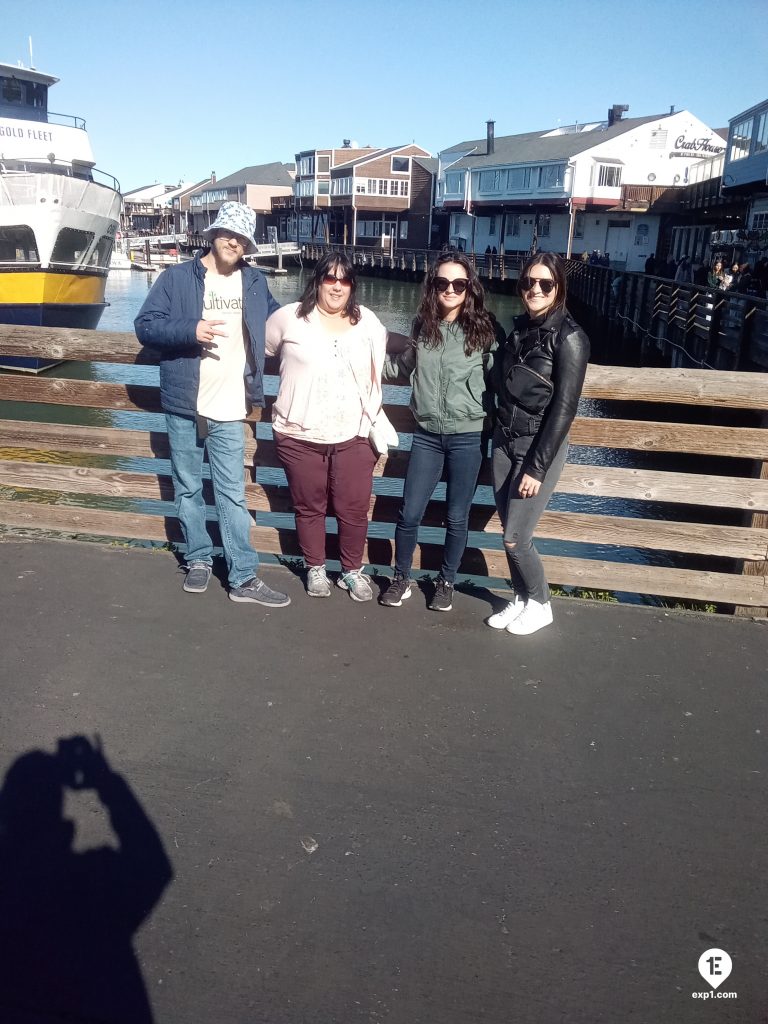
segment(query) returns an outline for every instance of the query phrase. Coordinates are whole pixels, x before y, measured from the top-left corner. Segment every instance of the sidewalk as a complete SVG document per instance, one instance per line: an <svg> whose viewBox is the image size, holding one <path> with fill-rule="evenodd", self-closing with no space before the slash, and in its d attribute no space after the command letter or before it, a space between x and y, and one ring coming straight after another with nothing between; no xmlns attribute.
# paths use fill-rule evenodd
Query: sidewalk
<svg viewBox="0 0 768 1024"><path fill-rule="evenodd" d="M567 600L556 601L554 626L526 639L486 629L490 596L459 594L450 614L430 613L418 592L400 610L355 604L339 589L325 601L307 599L300 580L285 569L266 567L264 577L292 594L291 608L272 611L231 602L215 578L206 595L184 595L172 555L82 543L3 540L0 544L3 656L0 740L2 776L19 756L39 747L53 753L59 737L99 734L110 766L126 780L162 840L175 876L133 942L156 1024L320 1024L387 1021L393 1024L635 1024L765 1022L768 970L768 856L765 842L768 717L768 625L754 621ZM64 812L77 823L78 851L116 840L94 792L68 791ZM713 1006L690 995L710 988L696 970L699 956L713 946L731 954L734 972L721 988L739 997Z"/></svg>

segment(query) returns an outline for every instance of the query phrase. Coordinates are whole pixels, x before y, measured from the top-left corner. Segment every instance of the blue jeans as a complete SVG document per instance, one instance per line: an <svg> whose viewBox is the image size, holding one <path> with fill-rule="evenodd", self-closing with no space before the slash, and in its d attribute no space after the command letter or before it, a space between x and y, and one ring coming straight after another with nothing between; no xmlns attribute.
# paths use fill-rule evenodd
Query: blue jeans
<svg viewBox="0 0 768 1024"><path fill-rule="evenodd" d="M208 420L208 435L205 441L199 439L195 418L166 413L177 515L185 538L187 563L200 561L210 565L213 560L213 544L206 528L205 507L203 496L203 455L207 448L217 513L230 586L237 587L257 575L259 559L250 542L251 517L245 502L244 473L244 439L242 421L224 422Z"/></svg>
<svg viewBox="0 0 768 1024"><path fill-rule="evenodd" d="M439 434L417 429L413 435L413 442L405 482L403 499L395 534L395 569L406 576L410 574L413 556L417 542L418 529L431 496L445 469L447 486L445 511L446 523L446 534L441 573L446 582L454 582L467 542L469 513L482 460L481 433L477 432L450 434Z"/></svg>

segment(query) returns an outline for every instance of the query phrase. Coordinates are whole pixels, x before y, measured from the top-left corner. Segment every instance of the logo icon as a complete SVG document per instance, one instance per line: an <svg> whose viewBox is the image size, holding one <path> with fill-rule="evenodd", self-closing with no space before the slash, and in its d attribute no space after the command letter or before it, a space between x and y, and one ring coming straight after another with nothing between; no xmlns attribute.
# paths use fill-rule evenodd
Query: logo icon
<svg viewBox="0 0 768 1024"><path fill-rule="evenodd" d="M698 968L701 975L706 982L716 989L728 978L732 970L732 961L730 955L722 949L713 948L704 952L699 959Z"/></svg>

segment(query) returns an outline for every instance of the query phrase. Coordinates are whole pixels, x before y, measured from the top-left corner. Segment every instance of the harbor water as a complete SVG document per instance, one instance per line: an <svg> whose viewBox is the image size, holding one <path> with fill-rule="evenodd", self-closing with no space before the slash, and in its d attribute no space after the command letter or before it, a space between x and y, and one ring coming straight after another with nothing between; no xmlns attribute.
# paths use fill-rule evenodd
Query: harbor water
<svg viewBox="0 0 768 1024"><path fill-rule="evenodd" d="M128 429L163 429L163 417L147 413L84 409L0 402L0 417L121 427ZM419 300L420 286L410 282L363 276L358 281L358 301L373 310L390 330L408 334ZM109 304L102 317L98 330L121 332L133 331L133 320L158 274L119 270L109 275L106 297ZM665 519L675 514L667 507L607 498L556 494L549 505L555 510ZM55 376L128 384L155 384L158 378L157 367L101 363L91 364L68 362L48 371ZM672 565L679 563L661 553L601 544L588 545L546 540L537 543L543 553L635 562ZM588 465L638 466L643 463L643 455L600 448L572 447L569 460ZM269 288L281 305L297 300L311 272L297 267L284 275L269 277ZM517 297L503 294L488 294L488 305L504 328L509 331L514 316L521 310ZM146 459L112 458L102 463L122 472L147 472ZM592 416L608 416L612 414L606 403L582 400L582 412ZM131 509L172 513L172 508L157 502L130 501ZM376 481L377 494L399 493L400 481L380 478ZM93 498L95 508L126 508L125 500ZM391 524L371 524L372 536L392 536ZM493 496L489 487L478 487L477 501L492 506ZM53 463L65 464L68 456L53 451L46 456ZM388 391L388 400L405 401L408 395L402 390ZM269 437L269 424L258 424L258 437ZM425 529L423 540L437 542L440 536ZM23 454L0 450L0 458L21 458ZM275 483L283 481L281 471L275 470ZM480 535L470 535L470 544L480 542ZM65 504L69 499L62 494L57 500ZM494 537L494 546L501 546L501 538ZM9 493L2 496L23 498L20 494ZM482 546L490 546L486 535ZM35 501L34 493L24 497Z"/></svg>

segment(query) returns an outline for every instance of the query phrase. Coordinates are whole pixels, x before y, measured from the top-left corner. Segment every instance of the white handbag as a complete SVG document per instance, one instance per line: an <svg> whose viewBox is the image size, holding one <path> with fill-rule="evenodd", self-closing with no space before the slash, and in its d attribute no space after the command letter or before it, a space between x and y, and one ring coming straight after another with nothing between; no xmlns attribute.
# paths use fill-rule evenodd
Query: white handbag
<svg viewBox="0 0 768 1024"><path fill-rule="evenodd" d="M371 426L368 437L370 443L375 453L379 456L387 454L389 447L397 447L399 443L399 436L391 422L382 408L377 415Z"/></svg>

